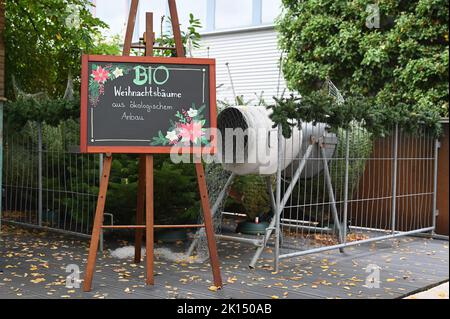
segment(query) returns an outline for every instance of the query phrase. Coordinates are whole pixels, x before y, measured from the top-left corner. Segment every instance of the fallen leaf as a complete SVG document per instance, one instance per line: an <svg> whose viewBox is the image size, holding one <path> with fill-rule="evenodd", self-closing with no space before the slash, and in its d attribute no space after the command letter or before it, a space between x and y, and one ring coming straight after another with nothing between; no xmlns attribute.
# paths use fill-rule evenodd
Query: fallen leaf
<svg viewBox="0 0 450 319"><path fill-rule="evenodd" d="M43 282L46 280L43 278L37 278L30 281L33 283L38 283Z"/></svg>
<svg viewBox="0 0 450 319"><path fill-rule="evenodd" d="M389 278L385 281L390 282L394 282L397 280L394 278Z"/></svg>

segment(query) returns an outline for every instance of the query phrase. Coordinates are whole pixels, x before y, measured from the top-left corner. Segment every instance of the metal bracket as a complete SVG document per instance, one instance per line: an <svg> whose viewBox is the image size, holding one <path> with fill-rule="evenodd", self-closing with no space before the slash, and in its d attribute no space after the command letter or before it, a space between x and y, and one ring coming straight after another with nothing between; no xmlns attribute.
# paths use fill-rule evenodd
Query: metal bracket
<svg viewBox="0 0 450 319"><path fill-rule="evenodd" d="M263 239L262 240L263 245L261 246L266 247L266 245L269 239L270 239L270 234L268 237L267 234L269 231L271 232L276 230L276 227L270 227L270 226L265 229L265 234Z"/></svg>

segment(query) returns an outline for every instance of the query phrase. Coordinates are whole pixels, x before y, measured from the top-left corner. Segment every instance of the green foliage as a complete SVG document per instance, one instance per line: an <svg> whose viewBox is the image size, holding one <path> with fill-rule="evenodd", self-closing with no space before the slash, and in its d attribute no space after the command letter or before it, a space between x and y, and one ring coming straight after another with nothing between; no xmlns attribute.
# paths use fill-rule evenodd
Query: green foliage
<svg viewBox="0 0 450 319"><path fill-rule="evenodd" d="M274 127L280 123L284 137L290 137L291 133L291 128L296 125L291 119L300 119L304 122L327 123L335 133L340 128L349 128L352 123L359 123L362 127L375 136L385 136L391 133L397 123L405 132L416 132L421 131L420 128L425 128L432 134L437 136L441 133L440 116L438 112L434 109L425 109L420 112L412 109L404 103L397 104L395 108L382 105L376 103L376 99L372 97L352 96L346 97L344 103L337 103L336 100L323 90L317 90L300 98L296 97L292 95L288 98L275 99L275 104L268 107L272 109L271 119L275 122Z"/></svg>
<svg viewBox="0 0 450 319"><path fill-rule="evenodd" d="M237 176L234 181L231 188L234 195L233 198L228 199L228 203L225 204L229 207L234 207L240 213L245 213L250 221L254 221L255 217L262 217L270 211L270 199L267 190L266 183L263 176L257 175L246 175L244 176Z"/></svg>
<svg viewBox="0 0 450 319"><path fill-rule="evenodd" d="M335 198L338 205L342 205L344 197L345 177L345 167L346 163L345 159L346 149L346 131L348 131L349 147L349 154L354 159L349 161L348 172L348 199L351 200L366 166L366 162L371 156L373 145L372 136L363 128L355 123L351 123L347 130L342 129L338 129L336 133L338 141L333 159L329 160L329 171L333 186ZM326 185L325 177L323 171L317 176L307 179L300 179L293 192L293 201L302 204L300 205L315 204L318 202L322 202L326 203L330 201ZM324 218L324 214L319 214L318 210L320 205L313 205L312 208L305 211L305 214L312 214L313 219L319 219ZM339 206L338 211L342 211Z"/></svg>
<svg viewBox="0 0 450 319"><path fill-rule="evenodd" d="M5 109L5 119L8 126L12 128L21 128L30 120L37 122L44 123L44 122L52 126L58 126L61 120L74 119L78 118L80 113L80 104L79 97L77 96L72 100L58 98L50 100L48 99L39 101L31 98L20 98L14 101L7 101Z"/></svg>
<svg viewBox="0 0 450 319"><path fill-rule="evenodd" d="M15 76L22 90L28 93L44 92L51 98L63 96L69 74L76 75L80 74L80 58L82 52L95 52L95 36L101 28L108 27L100 20L93 17L89 10L91 5L89 0L68 0L64 1L56 0L11 0L6 2L5 16L6 20L5 41L7 53L6 57L7 73L7 97L12 99L13 91L11 77ZM70 6L77 6L79 15L79 27L66 22L71 15Z"/></svg>
<svg viewBox="0 0 450 319"><path fill-rule="evenodd" d="M303 98L303 108L312 108L308 110L297 110L304 116L308 111L310 115L327 117L326 122L333 126L350 123L353 119L364 118L366 128L376 133L383 131L395 120L403 124L415 127L418 122L425 121L428 126L435 127L440 116L448 116L448 93L449 89L448 76L449 57L448 34L448 1L438 0L393 1L387 0L377 1L381 15L381 23L380 28L369 29L366 25L366 20L369 14L366 10L367 5L373 2L365 0L344 1L340 0L315 0L309 1L283 0L284 12L278 21L279 43L286 56L282 64L283 72L290 88L299 92ZM344 106L335 105L317 92L326 78L331 79L341 91L346 93L346 102ZM295 115L296 111L292 101L284 101L291 103L284 112ZM286 115L280 114L274 116L280 123L286 120Z"/></svg>
<svg viewBox="0 0 450 319"><path fill-rule="evenodd" d="M50 152L52 161L44 163L43 172L53 172L52 177L44 174L43 187L50 189L59 189L54 185L63 185L63 176L71 176L70 185L81 192L95 195L99 191L96 183L99 172L98 162L89 157L90 165L86 166L87 160L85 156L67 156L67 147L79 144L79 118L80 98L76 94L72 100L63 99L69 75L77 76L81 71L81 53L116 55L121 53L119 35L107 41L100 33L100 29L108 26L101 21L93 17L89 11L91 5L89 0L44 0L40 1L26 0L12 0L6 2L6 19L7 27L5 38L8 52L7 59L7 92L9 100L5 107L5 118L8 130L17 132L24 140L30 139L36 144L35 135L36 123L42 123L45 150ZM157 223L179 223L196 221L199 209L198 190L195 171L193 165L174 165L166 155L155 156L155 218ZM106 211L114 214L116 224L135 224L138 160L137 156L116 154L113 161L106 205ZM52 203L52 207L63 207L75 222L86 222L87 216L93 217L93 201L80 201L79 197L61 191ZM198 46L200 22L191 13L187 32L182 33L184 44L190 38L194 47ZM78 5L80 28L72 28L65 23L70 13L68 9L71 4ZM12 77L16 78L19 88L26 93L42 92L37 99L24 95L15 98ZM28 156L30 145L14 145L14 150L20 158ZM23 172L36 170L36 161L21 161L16 164L24 167ZM163 35L159 41L161 45L174 46L174 42L170 35ZM74 91L79 92L80 79L76 77L74 81ZM65 159L72 159L63 165L54 168L53 163L64 163ZM170 57L173 52L169 50L159 53Z"/></svg>
<svg viewBox="0 0 450 319"><path fill-rule="evenodd" d="M182 164L172 164L165 155L160 155L158 160L155 163L155 218L157 222L164 224L172 224L177 223L192 222L196 220L199 209L198 198L199 200L197 182L194 165Z"/></svg>
<svg viewBox="0 0 450 319"><path fill-rule="evenodd" d="M119 37L114 37L108 41L101 35L99 29L108 26L92 16L89 11L91 4L86 0L70 0L66 1L48 0L41 1L21 0L7 1L6 10L6 24L5 39L7 50L7 95L9 99L5 108L5 119L10 128L20 129L29 121L39 122L54 126L58 126L61 121L78 118L80 106L79 94L75 94L72 100L67 100L62 98L65 92L69 75L75 76L73 88L74 92L79 92L79 80L78 75L81 69L81 56L82 52L94 54L107 54L114 55L120 53ZM72 26L65 23L70 14L69 5L78 5L80 27ZM26 93L40 93L39 99L21 95L15 97L12 76L14 76L20 90Z"/></svg>
<svg viewBox="0 0 450 319"><path fill-rule="evenodd" d="M54 127L46 124L42 124L43 156L43 191L44 200L43 204L44 212L50 210L60 216L67 214L67 218L75 223L86 225L92 222L98 188L99 164L98 155L80 155L71 153L70 149L79 143L79 124L77 120L67 120ZM186 164L172 164L167 155L154 155L154 190L155 222L162 224L191 223L197 220L199 209L199 201L198 188L194 166ZM109 184L105 211L114 214L114 219L117 224L134 224L136 215L138 172L138 156L125 154L114 154ZM37 123L29 122L19 130L9 128L5 145L5 156L8 160L8 172L14 172L14 181L28 181L31 176L36 176L38 167L37 138ZM30 207L37 207L37 196L30 196ZM32 177L29 186L37 190L37 177Z"/></svg>
<svg viewBox="0 0 450 319"><path fill-rule="evenodd" d="M104 55L121 55L122 51L121 48L122 41L120 36L118 35L113 36L108 39L99 33L95 33L93 36L94 42L94 47L92 47L89 53L91 54Z"/></svg>
<svg viewBox="0 0 450 319"><path fill-rule="evenodd" d="M189 15L189 24L185 30L181 30L182 41L184 45L185 51L187 53L187 48L188 40L190 40L193 48L197 48L200 46L199 41L201 36L197 30L202 27L200 20L194 17L194 16L191 12ZM172 22L170 18L164 16L161 22L161 34L159 38L155 39L155 41L159 46L164 47L175 47L175 42L172 34L170 33L168 34L163 32L163 24L166 22L169 26L170 30ZM176 57L176 51L172 50L154 50L154 56L172 57Z"/></svg>

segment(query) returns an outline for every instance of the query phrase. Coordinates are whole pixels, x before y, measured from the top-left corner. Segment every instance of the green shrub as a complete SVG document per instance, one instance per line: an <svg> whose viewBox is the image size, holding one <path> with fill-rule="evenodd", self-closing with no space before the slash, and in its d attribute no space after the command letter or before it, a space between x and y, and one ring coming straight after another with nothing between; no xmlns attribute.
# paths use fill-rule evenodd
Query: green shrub
<svg viewBox="0 0 450 319"><path fill-rule="evenodd" d="M304 107L313 106L312 112L327 117L332 123L364 117L366 127L380 129L380 125L392 118L403 125L412 127L419 122L425 122L430 126L438 122L440 116L448 116L449 82L449 47L448 42L449 2L444 0L377 1L381 15L381 23L379 28L368 28L365 23L370 13L366 10L368 5L375 2L366 0L345 1L341 0L313 0L309 1L283 0L284 10L278 21L279 41L281 49L287 54L282 64L283 73L290 88L302 94ZM317 92L327 78L331 79L347 98L344 106L324 107L327 101L318 101Z"/></svg>
<svg viewBox="0 0 450 319"><path fill-rule="evenodd" d="M247 175L243 176L236 176L231 187L231 191L232 197L227 198L226 208L238 213L245 213L247 216L249 221L254 221L256 217L264 217L271 209L270 199L267 190L266 182L264 176L254 175Z"/></svg>
<svg viewBox="0 0 450 319"><path fill-rule="evenodd" d="M348 181L348 200L352 199L352 195L357 188L359 181L363 174L367 160L370 158L373 146L371 134L356 124L352 124L349 130L349 152ZM326 203L330 201L324 173L323 171L310 179L301 178L293 192L293 202L301 205L305 205L321 203ZM345 167L346 163L345 159L346 151L346 132L342 129L337 130L338 143L333 158L328 162L330 175L333 187L336 202L343 201L344 197L345 179ZM329 205L313 205L311 210L304 208L306 216L312 217L311 214L316 215L320 210L325 208ZM338 210L343 207L338 203ZM321 219L323 215L317 215Z"/></svg>

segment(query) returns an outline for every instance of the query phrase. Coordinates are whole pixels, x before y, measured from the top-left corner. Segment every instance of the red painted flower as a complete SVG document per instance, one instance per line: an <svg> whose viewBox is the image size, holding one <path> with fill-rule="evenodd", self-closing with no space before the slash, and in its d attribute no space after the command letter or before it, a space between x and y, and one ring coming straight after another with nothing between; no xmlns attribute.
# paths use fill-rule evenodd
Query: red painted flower
<svg viewBox="0 0 450 319"><path fill-rule="evenodd" d="M94 81L98 82L99 83L103 83L107 80L109 76L109 72L101 67L102 66L98 66L97 69L98 70L93 70L92 73L94 76Z"/></svg>
<svg viewBox="0 0 450 319"><path fill-rule="evenodd" d="M189 142L196 143L198 139L202 137L205 133L202 129L202 124L199 122L191 122L191 123L179 125L180 131L179 135L181 136L181 139L183 143Z"/></svg>

